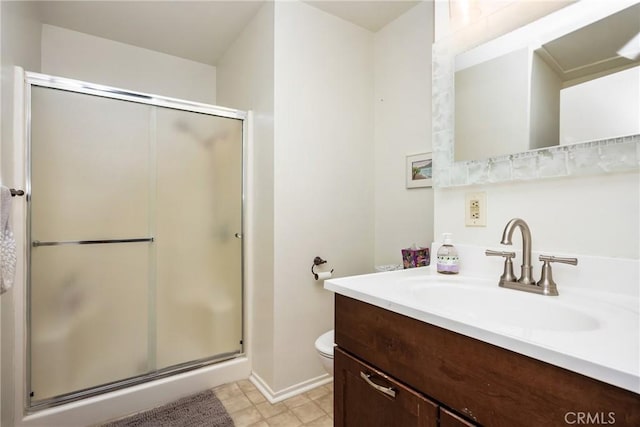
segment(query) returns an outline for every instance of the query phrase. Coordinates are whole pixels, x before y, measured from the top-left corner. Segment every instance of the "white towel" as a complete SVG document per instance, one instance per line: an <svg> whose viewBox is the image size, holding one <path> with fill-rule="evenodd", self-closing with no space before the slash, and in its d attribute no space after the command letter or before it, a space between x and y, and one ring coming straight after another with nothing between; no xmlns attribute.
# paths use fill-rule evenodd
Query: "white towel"
<svg viewBox="0 0 640 427"><path fill-rule="evenodd" d="M10 215L12 200L10 189L2 185L0 188L0 294L4 293L13 285L17 258L16 253L16 244L10 223Z"/></svg>

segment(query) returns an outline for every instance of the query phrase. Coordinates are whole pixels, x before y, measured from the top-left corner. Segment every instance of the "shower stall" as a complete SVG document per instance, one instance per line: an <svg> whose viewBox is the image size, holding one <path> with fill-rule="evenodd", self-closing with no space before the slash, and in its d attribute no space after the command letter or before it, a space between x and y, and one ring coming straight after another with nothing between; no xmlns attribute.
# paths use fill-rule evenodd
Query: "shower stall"
<svg viewBox="0 0 640 427"><path fill-rule="evenodd" d="M25 73L24 93L26 130L25 173L26 197L25 274L25 411L32 412L181 373L243 356L243 210L246 113L220 107L133 92L34 73Z"/></svg>

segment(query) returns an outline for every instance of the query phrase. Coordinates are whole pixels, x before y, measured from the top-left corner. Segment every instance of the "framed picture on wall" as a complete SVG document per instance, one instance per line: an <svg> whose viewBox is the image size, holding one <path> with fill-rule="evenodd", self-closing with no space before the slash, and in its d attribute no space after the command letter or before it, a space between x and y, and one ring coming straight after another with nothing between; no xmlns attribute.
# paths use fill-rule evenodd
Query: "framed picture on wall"
<svg viewBox="0 0 640 427"><path fill-rule="evenodd" d="M420 154L410 155L406 156L406 186L408 189L425 187L432 187L432 153L424 153Z"/></svg>

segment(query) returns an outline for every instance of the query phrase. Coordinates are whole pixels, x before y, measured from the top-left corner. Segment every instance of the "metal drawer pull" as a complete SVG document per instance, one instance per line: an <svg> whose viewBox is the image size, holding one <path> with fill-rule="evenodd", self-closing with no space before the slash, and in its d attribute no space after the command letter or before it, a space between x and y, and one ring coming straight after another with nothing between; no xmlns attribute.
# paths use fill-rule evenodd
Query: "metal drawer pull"
<svg viewBox="0 0 640 427"><path fill-rule="evenodd" d="M370 386L379 391L393 398L397 397L396 396L396 391L391 387L384 387L380 385L376 384L370 379L371 377L372 376L361 371L360 374L361 378L365 380Z"/></svg>
<svg viewBox="0 0 640 427"><path fill-rule="evenodd" d="M36 240L31 243L33 247L47 246L70 245L98 244L123 243L148 242L154 242L153 236L148 238L119 239L107 240L94 240L72 241L57 241L43 242Z"/></svg>

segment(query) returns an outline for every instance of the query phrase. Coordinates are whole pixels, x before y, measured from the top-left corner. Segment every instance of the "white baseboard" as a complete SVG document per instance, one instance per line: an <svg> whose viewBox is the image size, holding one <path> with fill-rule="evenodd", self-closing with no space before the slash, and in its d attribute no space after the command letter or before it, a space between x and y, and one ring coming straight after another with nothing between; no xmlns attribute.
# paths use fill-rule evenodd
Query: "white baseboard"
<svg viewBox="0 0 640 427"><path fill-rule="evenodd" d="M254 372L252 372L249 379L271 404L277 403L325 384L330 383L333 379L332 375L326 374L310 379L278 391L273 391L265 381L258 375Z"/></svg>

